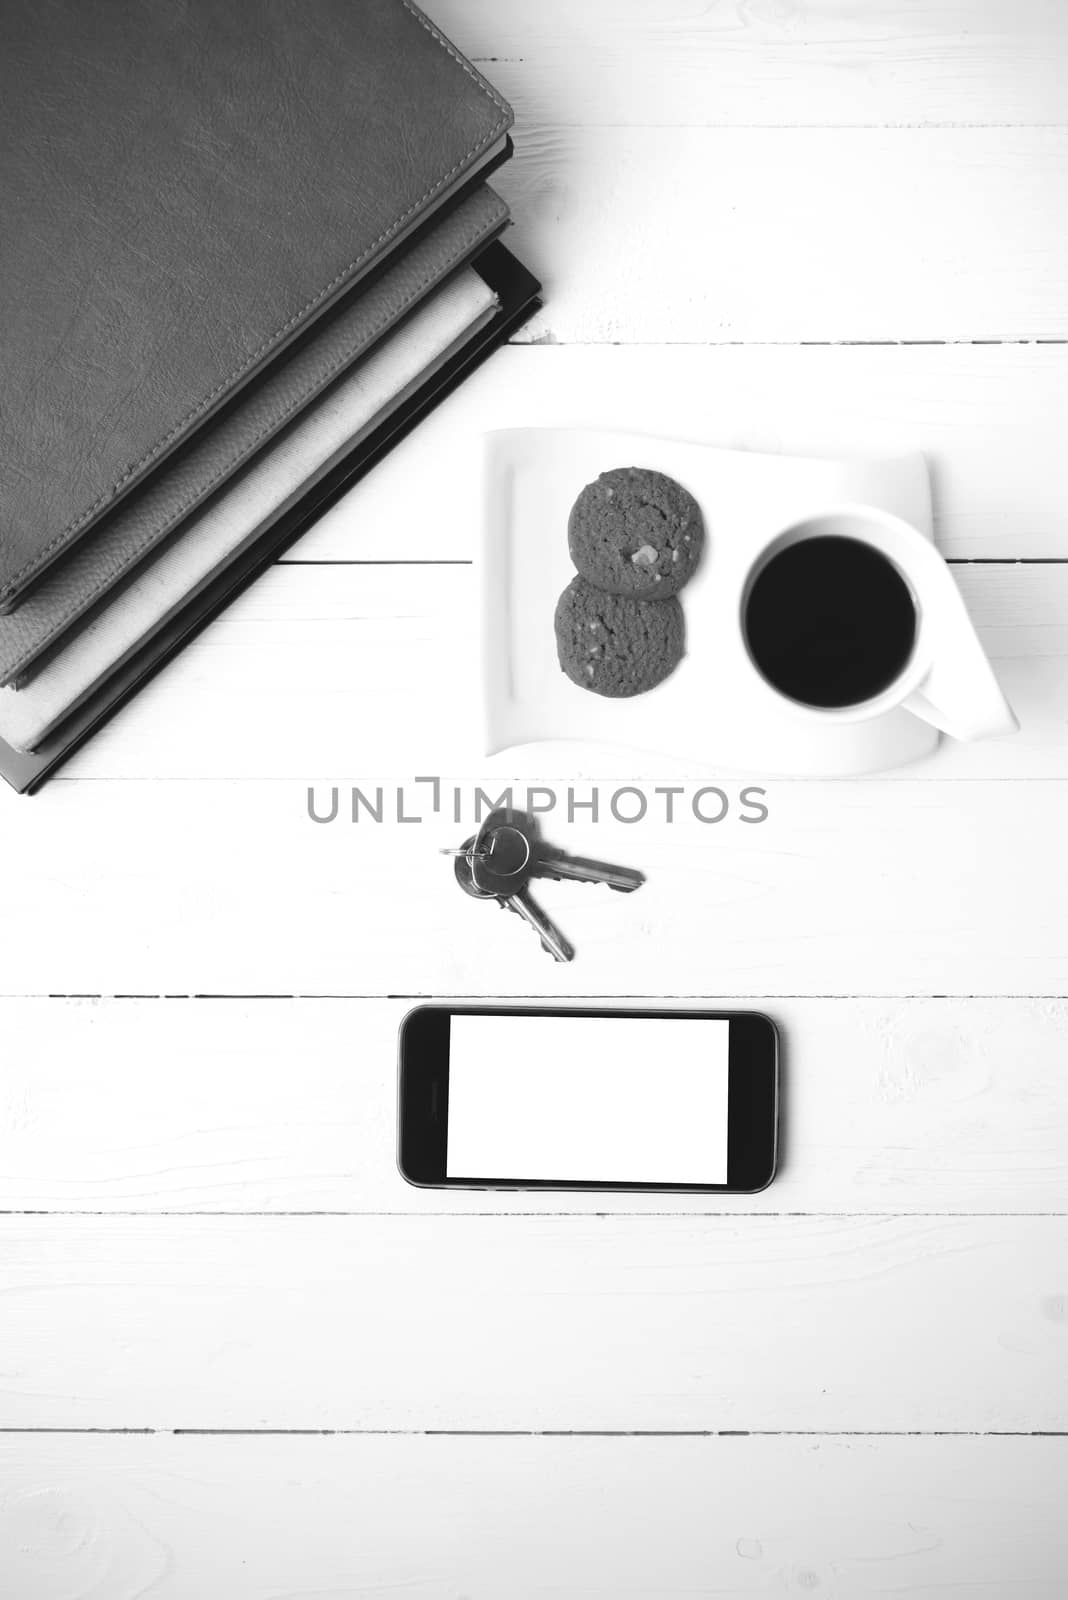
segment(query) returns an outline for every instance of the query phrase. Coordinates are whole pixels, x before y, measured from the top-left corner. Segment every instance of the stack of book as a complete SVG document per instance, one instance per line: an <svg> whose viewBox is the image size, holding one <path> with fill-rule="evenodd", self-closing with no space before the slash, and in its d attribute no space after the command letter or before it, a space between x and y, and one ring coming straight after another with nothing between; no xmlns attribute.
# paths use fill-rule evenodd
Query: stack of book
<svg viewBox="0 0 1068 1600"><path fill-rule="evenodd" d="M0 772L15 789L30 791L537 305L538 284L500 242L509 209L485 180L511 153L511 108L409 0L142 1L97 7L75 0L6 0L0 18L0 586Z"/></svg>

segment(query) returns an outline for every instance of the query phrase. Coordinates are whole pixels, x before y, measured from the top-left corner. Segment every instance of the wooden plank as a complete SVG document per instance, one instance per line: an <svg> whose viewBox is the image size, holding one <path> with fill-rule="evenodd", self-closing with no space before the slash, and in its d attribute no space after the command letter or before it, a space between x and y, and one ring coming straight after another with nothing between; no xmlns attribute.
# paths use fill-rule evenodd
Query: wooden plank
<svg viewBox="0 0 1068 1600"><path fill-rule="evenodd" d="M753 450L831 456L923 451L932 465L938 545L950 558L1068 557L1068 465L1063 447L1063 418L1068 412L1068 348L1054 345L934 346L535 346L501 350L313 529L291 553L298 560L470 559L476 549L480 515L481 433L498 427L575 426L615 428ZM571 280L572 293L586 295L594 313L599 300L598 283L582 271Z"/></svg>
<svg viewBox="0 0 1068 1600"><path fill-rule="evenodd" d="M1037 0L884 0L846 7L827 0L698 5L689 0L542 0L538 6L502 5L496 0L436 0L434 19L516 105L519 139L539 122L740 126L1064 123L1063 65L1068 51L1068 23L1063 8Z"/></svg>
<svg viewBox="0 0 1068 1600"><path fill-rule="evenodd" d="M472 565L279 565L196 642L66 769L66 778L305 778L319 769L327 751L339 768L405 774L412 770L477 769L483 763L476 640L477 574ZM1068 693L1068 565L1005 564L953 568L1023 728L1014 738L965 745L944 741L936 757L899 774L907 778L1068 778L1068 729L1062 712ZM624 779L693 774L695 763L627 752L611 755L539 747L486 762L491 769L515 772L517 759L539 780L548 772L612 771ZM711 760L704 764L713 778L725 772Z"/></svg>
<svg viewBox="0 0 1068 1600"><path fill-rule="evenodd" d="M528 798L547 807L546 835L577 853L626 862L648 874L640 893L624 898L578 885L547 885L544 898L579 953L570 966L551 963L525 924L460 894L439 851L472 831L480 790L491 800L507 792L511 773L443 776L436 815L432 787L364 771L340 785L334 823L311 821L305 783L57 783L30 803L7 795L5 912L0 932L0 993L453 994L745 995L1068 995L1068 857L1049 843L1061 836L1068 792L1065 782L942 781L768 782L764 822L746 823L740 783L724 781L722 796L698 793L709 785L689 779L667 824L667 796L643 784L644 820L625 825L610 816L618 781L597 784L598 822L576 808L593 801L593 781L573 783L570 822L567 781ZM350 805L352 784L381 808L381 823ZM330 817L331 784L313 780L315 815ZM636 816L641 800L623 795L616 809ZM529 804L525 783L513 787L514 803Z"/></svg>
<svg viewBox="0 0 1068 1600"><path fill-rule="evenodd" d="M566 342L672 342L1065 339L1068 313L1061 287L1068 276L1068 128L612 128L544 126L529 130L495 183L514 210L516 250L546 284L546 305L518 337Z"/></svg>
<svg viewBox="0 0 1068 1600"><path fill-rule="evenodd" d="M396 1037L408 1001L156 1001L0 1001L0 1034L6 1042L0 1137L0 1209L116 1211L560 1212L1003 1213L1068 1212L1068 1076L1062 1070L1068 1004L1048 1001L784 1000L770 1003L784 1041L784 1124L781 1172L767 1195L718 1197L610 1194L431 1192L402 1182L395 1167Z"/></svg>
<svg viewBox="0 0 1068 1600"><path fill-rule="evenodd" d="M1068 1426L1063 1268L1068 1242L1068 1218L509 1217L19 1217L0 1220L5 1309L0 1427L298 1428L500 1430L1064 1431Z"/></svg>
<svg viewBox="0 0 1068 1600"><path fill-rule="evenodd" d="M1059 1600L1068 1545L1063 1515L1068 1447L1062 1438L637 1438L97 1437L73 1436L0 1439L0 1486L8 1593L20 1600L141 1600L188 1600L191 1596L249 1600L270 1596L384 1597L400 1592L414 1600L506 1593L515 1600L584 1595L592 1600L691 1600L692 1595L753 1596L771 1592L926 1597L960 1588L976 1600Z"/></svg>

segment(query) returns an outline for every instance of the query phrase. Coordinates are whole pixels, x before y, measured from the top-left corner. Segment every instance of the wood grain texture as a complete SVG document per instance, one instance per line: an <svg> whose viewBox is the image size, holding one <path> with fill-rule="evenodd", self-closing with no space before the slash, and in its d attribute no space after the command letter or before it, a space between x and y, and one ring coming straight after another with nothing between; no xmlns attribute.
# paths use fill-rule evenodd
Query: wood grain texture
<svg viewBox="0 0 1068 1600"><path fill-rule="evenodd" d="M315 1435L0 1433L0 1593L15 1600L347 1600L795 1594L1057 1600L1065 1590L1068 1459L1065 1413L1066 866L1066 524L1068 9L1049 0L583 0L436 0L432 14L517 105L517 158L498 178L516 213L515 247L547 281L546 310L293 549L293 564L270 575L35 801L0 796L5 878L0 970L0 1206L10 1212L0 1220L0 1427L318 1429ZM432 771L463 788L568 779L573 761L551 748L484 764L469 744L471 569L476 544L480 434L490 426L622 426L739 447L830 454L921 448L931 463L940 548L979 565L956 573L1024 727L1014 742L954 748L895 778L856 784L770 784L768 823L632 827L548 818L549 837L645 867L650 881L634 902L554 884L544 897L580 950L573 969L553 968L518 922L462 900L434 850L467 831L440 814L421 826L309 823L305 785L384 785ZM755 997L781 1020L786 1039L785 1167L764 1196L656 1208L656 1198L429 1194L403 1186L393 1169L393 1040L407 993ZM196 995L330 993L371 999L26 1000L59 991ZM593 760L585 776L700 786L695 773ZM769 1430L750 1437L578 1437L574 1429L646 1430ZM440 1430L521 1429L520 1437L433 1437Z"/></svg>
<svg viewBox="0 0 1068 1600"><path fill-rule="evenodd" d="M329 1000L107 1001L11 1000L0 1002L5 1067L0 1105L0 1209L71 1211L633 1213L1068 1213L1068 1076L1061 1069L1068 1018L1065 1001L779 1000L767 1003L782 1033L784 1105L780 1171L772 1189L760 1196L433 1192L404 1184L395 1167L397 1028L410 1002Z"/></svg>
<svg viewBox="0 0 1068 1600"><path fill-rule="evenodd" d="M977 1600L1060 1600L1068 1548L1063 1515L1068 1443L1062 1439L962 1438L628 1438L95 1437L0 1438L0 1574L16 1600L313 1600L379 1600L400 1593L413 1600L509 1595L509 1600L686 1600L712 1594L724 1600L776 1593L928 1600L958 1590Z"/></svg>
<svg viewBox="0 0 1068 1600"><path fill-rule="evenodd" d="M446 776L438 815L428 785L401 794L404 816L423 816L414 826L397 822L396 779L363 771L356 778L365 797L382 787L382 822L351 821L350 790L339 784L338 816L330 825L309 819L307 784L105 782L56 785L18 812L18 848L8 860L0 941L0 993L569 994L616 996L831 994L1068 995L1068 857L1049 846L1062 830L1068 787L1064 782L928 781L769 782L765 822L746 825L736 783L724 787L728 810L722 822L700 822L693 813L699 784L691 780L669 825L655 785L641 784L648 810L638 825L568 814L566 782L533 799L558 804L545 832L575 852L633 865L648 874L640 893L625 898L581 884L547 884L544 901L580 953L569 967L552 963L521 919L461 895L438 849L461 842L466 828L451 821L454 793L472 823L479 787L493 800L506 789L508 773ZM328 816L334 778L316 789L316 813ZM708 794L696 803L706 817L722 813L723 799ZM574 788L576 802L590 800L591 783Z"/></svg>
<svg viewBox="0 0 1068 1600"><path fill-rule="evenodd" d="M870 0L847 7L829 0L601 0L541 0L537 6L502 5L499 0L437 0L434 18L516 104L519 140L540 123L730 126L1060 124L1066 122L1061 66L1068 51L1068 20L1062 7L1047 0Z"/></svg>
<svg viewBox="0 0 1068 1600"><path fill-rule="evenodd" d="M9 1217L0 1220L6 1290L0 1427L447 1430L576 1430L1067 1431L1065 1270L1068 1218L559 1217L416 1215L403 1217Z"/></svg>
<svg viewBox="0 0 1068 1600"><path fill-rule="evenodd" d="M487 774L527 772L537 782L552 774L615 773L622 779L727 775L712 749L704 762L630 752L578 751L562 746L537 746L488 758L482 756L480 679L477 655L478 573L469 563L444 566L408 564L279 565L236 603L71 764L61 781L96 778L306 779L332 760L341 771L397 775L462 768ZM1023 729L1012 738L963 744L944 739L934 757L887 776L918 780L1068 778L1068 565L997 563L954 567L956 577ZM18 828L22 808L11 806L12 825Z"/></svg>
<svg viewBox="0 0 1068 1600"><path fill-rule="evenodd" d="M934 346L540 346L503 349L315 526L291 553L293 560L468 560L476 551L480 516L481 434L491 428L534 426L606 427L763 451L834 456L921 450L932 469L938 547L950 558L1068 558L1068 465L1063 447L1063 419L1068 413L1068 347L1056 345ZM572 287L597 304L596 282L579 272Z"/></svg>
<svg viewBox="0 0 1068 1600"><path fill-rule="evenodd" d="M1060 288L1068 273L1068 128L842 129L577 128L548 126L527 132L495 184L514 210L516 250L546 284L546 307L516 336L522 340L639 343L1063 339L1068 335L1068 311Z"/></svg>

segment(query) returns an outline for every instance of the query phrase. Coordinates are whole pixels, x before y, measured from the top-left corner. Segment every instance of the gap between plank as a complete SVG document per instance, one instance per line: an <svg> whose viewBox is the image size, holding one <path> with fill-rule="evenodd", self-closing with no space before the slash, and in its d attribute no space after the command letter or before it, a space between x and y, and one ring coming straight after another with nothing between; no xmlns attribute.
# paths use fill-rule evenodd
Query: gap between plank
<svg viewBox="0 0 1068 1600"><path fill-rule="evenodd" d="M582 131L607 130L689 132L693 131L728 135L740 131L789 131L793 133L863 131L891 132L898 131L1048 131L1063 132L1068 125L1060 121L1039 122L933 121L885 121L837 122L822 124L792 121L784 123L772 122L747 123L738 121L706 123L626 121L570 121L554 116L540 119L537 125L541 131L554 130ZM523 58L472 58L473 63L483 60L521 63Z"/></svg>
<svg viewBox="0 0 1068 1600"><path fill-rule="evenodd" d="M278 566L414 566L473 566L473 558L417 558L407 559L371 558L367 559L353 558L300 559L281 557L274 564Z"/></svg>
<svg viewBox="0 0 1068 1600"><path fill-rule="evenodd" d="M552 346L562 348L615 348L625 346L636 348L679 347L716 349L723 348L833 348L837 347L872 348L1032 346L1058 346L1068 344L1068 337L1038 338L975 337L952 339L788 339L776 340L730 339L713 340L705 339L592 340L561 339L549 329L526 339L516 338L508 342L508 347L518 349Z"/></svg>
<svg viewBox="0 0 1068 1600"><path fill-rule="evenodd" d="M958 1220L1060 1220L1068 1218L1068 1210L1022 1211L971 1211L949 1210L906 1211L770 1210L632 1210L600 1209L592 1211L558 1210L419 1210L291 1208L280 1209L246 1208L211 1209L178 1207L92 1209L88 1208L0 1207L0 1219L18 1217L181 1220L193 1218L254 1218L264 1221L279 1219L368 1219L467 1220L508 1219L588 1221L645 1220L707 1221L764 1218L784 1219L881 1221ZM690 1191L698 1198L701 1191Z"/></svg>
<svg viewBox="0 0 1068 1600"><path fill-rule="evenodd" d="M343 1001L353 1003L447 999L511 1006L527 1000L552 1002L561 1007L576 1001L596 1000L611 1006L625 1000L660 1001L686 1000L707 1003L725 1001L869 1001L875 1003L894 1001L1065 1001L1068 995L1060 993L882 993L874 995L860 992L822 993L763 993L754 995L690 993L632 993L625 997L591 993L559 994L543 992L519 992L503 995L437 990L405 993L377 992L165 993L151 992L123 993L57 992L0 994L0 1001L24 999L94 1001L176 1001L193 1002L216 1001Z"/></svg>
<svg viewBox="0 0 1068 1600"><path fill-rule="evenodd" d="M474 558L416 558L406 559L350 558L298 559L283 557L274 562L275 566L326 567L361 567L365 566L434 567L448 566L469 567L474 565ZM1068 564L1068 556L1062 557L944 557L949 566L994 565L1000 566Z"/></svg>
<svg viewBox="0 0 1068 1600"><path fill-rule="evenodd" d="M300 1428L114 1427L0 1426L0 1436L51 1435L70 1436L103 1435L111 1436L200 1437L320 1437L497 1438L557 1438L580 1439L593 1438L674 1439L711 1438L1068 1438L1066 1430L961 1430L943 1429L881 1430L727 1429L720 1430L588 1429L476 1429Z"/></svg>

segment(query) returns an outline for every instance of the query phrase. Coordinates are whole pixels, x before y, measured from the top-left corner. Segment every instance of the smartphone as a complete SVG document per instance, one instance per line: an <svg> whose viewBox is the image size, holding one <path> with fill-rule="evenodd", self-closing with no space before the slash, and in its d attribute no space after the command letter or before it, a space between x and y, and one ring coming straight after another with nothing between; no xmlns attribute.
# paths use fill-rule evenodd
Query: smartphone
<svg viewBox="0 0 1068 1600"><path fill-rule="evenodd" d="M400 1028L398 1163L403 1178L417 1186L471 1188L540 1188L756 1192L771 1182L776 1165L779 1080L777 1030L769 1017L756 1013L418 1006L406 1016Z"/></svg>

